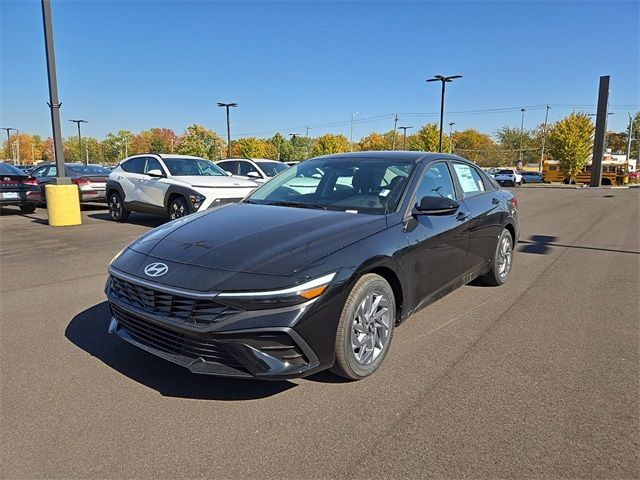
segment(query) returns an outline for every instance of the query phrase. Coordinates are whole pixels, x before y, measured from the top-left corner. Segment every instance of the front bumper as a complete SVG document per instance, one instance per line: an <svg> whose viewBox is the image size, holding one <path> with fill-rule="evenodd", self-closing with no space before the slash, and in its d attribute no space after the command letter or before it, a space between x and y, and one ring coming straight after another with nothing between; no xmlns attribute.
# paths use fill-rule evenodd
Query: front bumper
<svg viewBox="0 0 640 480"><path fill-rule="evenodd" d="M145 286L128 283L128 299L117 293L123 291L109 279L105 288L111 310L109 332L150 353L187 368L194 373L236 377L269 379L273 380L304 377L326 368L333 363L333 357L321 351L317 352L305 338L314 340L317 334L309 334L309 326L304 323L315 315L311 311L316 310L319 317L311 321L317 325L319 320L323 322L326 329L331 330L332 322L324 317L327 313L325 308L317 308L314 301L292 307L267 310L239 311L216 311L211 302L205 306L195 303L191 306L184 302L184 292L168 300L165 292L154 292ZM179 306L180 310L175 310L159 315L156 306L168 304ZM183 309L190 309L190 314L182 316ZM129 300L137 297L141 302ZM203 311L210 312L205 316L201 315Z"/></svg>

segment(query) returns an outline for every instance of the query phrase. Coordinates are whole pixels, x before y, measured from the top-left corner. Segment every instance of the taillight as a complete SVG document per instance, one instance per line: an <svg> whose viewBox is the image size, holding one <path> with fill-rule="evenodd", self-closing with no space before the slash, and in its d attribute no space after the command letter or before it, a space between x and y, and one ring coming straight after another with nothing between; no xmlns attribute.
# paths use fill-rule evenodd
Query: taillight
<svg viewBox="0 0 640 480"><path fill-rule="evenodd" d="M76 179L72 179L72 182L77 185L79 186L82 185L87 185L91 182L90 181L84 178L74 178Z"/></svg>
<svg viewBox="0 0 640 480"><path fill-rule="evenodd" d="M28 178L22 181L22 184L27 185L38 185L37 179L33 178Z"/></svg>
<svg viewBox="0 0 640 480"><path fill-rule="evenodd" d="M514 206L514 207L518 207L518 201L516 197L514 197L516 196L512 197L511 202Z"/></svg>

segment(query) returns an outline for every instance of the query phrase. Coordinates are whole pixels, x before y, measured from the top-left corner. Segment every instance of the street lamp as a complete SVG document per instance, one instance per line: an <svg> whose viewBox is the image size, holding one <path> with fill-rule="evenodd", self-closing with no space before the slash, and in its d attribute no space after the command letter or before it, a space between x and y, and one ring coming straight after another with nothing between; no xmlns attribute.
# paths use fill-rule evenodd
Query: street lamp
<svg viewBox="0 0 640 480"><path fill-rule="evenodd" d="M293 148L293 156L295 160L296 154L296 146L295 139L301 134L295 133L290 133L289 136L291 136L291 141Z"/></svg>
<svg viewBox="0 0 640 480"><path fill-rule="evenodd" d="M452 128L454 124L455 126L455 122L450 122L449 125L449 134L450 152L448 153L452 154L453 149L452 144Z"/></svg>
<svg viewBox="0 0 640 480"><path fill-rule="evenodd" d="M432 78L425 81L428 82L440 81L442 84L441 97L440 120L439 143L439 152L442 152L442 140L443 130L444 110L445 84L451 82L455 79L463 77L460 75L449 76L447 77L440 75L436 75Z"/></svg>
<svg viewBox="0 0 640 480"><path fill-rule="evenodd" d="M77 124L78 133L79 149L79 155L80 163L82 163L82 149L81 132L81 128L80 124L83 123L89 123L85 120L81 119L73 120L73 119L68 121L73 122ZM87 157L85 164L88 165L88 159Z"/></svg>
<svg viewBox="0 0 640 480"><path fill-rule="evenodd" d="M230 127L230 122L229 107L236 107L239 105L236 103L227 103L217 102L217 107L224 107L226 110L227 132L228 143L227 154L227 158L231 158L231 148Z"/></svg>
<svg viewBox="0 0 640 480"><path fill-rule="evenodd" d="M406 150L406 130L409 129L414 128L411 126L402 126L397 128L403 130L403 150Z"/></svg>
<svg viewBox="0 0 640 480"><path fill-rule="evenodd" d="M7 149L9 152L10 148L10 131L13 130L17 132L17 129L10 127L2 127L1 129L5 130L7 133ZM13 157L12 153L11 156Z"/></svg>
<svg viewBox="0 0 640 480"><path fill-rule="evenodd" d="M351 121L350 140L350 148L352 152L353 150L353 136L354 120L355 116L356 116L362 112L358 111L354 113L352 113L351 117Z"/></svg>
<svg viewBox="0 0 640 480"><path fill-rule="evenodd" d="M523 130L524 122L524 117L526 109L525 108L521 108L521 122L520 139L519 160L520 165L522 166L523 154L523 142L524 128Z"/></svg>

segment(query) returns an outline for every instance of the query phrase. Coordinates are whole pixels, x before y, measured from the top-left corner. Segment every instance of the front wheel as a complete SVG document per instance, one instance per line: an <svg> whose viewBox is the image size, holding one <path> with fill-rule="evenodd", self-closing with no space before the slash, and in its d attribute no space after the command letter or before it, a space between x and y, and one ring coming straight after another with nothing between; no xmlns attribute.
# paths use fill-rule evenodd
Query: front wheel
<svg viewBox="0 0 640 480"><path fill-rule="evenodd" d="M108 198L108 205L110 218L114 221L119 222L124 222L128 219L129 215L129 211L125 209L123 200L118 192L112 192Z"/></svg>
<svg viewBox="0 0 640 480"><path fill-rule="evenodd" d="M36 209L36 205L21 205L20 208L22 214L30 214L34 213Z"/></svg>
<svg viewBox="0 0 640 480"><path fill-rule="evenodd" d="M345 303L338 326L335 343L335 362L331 372L337 375L352 380L357 380L367 377L377 370L386 356L391 342L396 316L396 304L393 291L384 278L375 274L367 274L357 281Z"/></svg>
<svg viewBox="0 0 640 480"><path fill-rule="evenodd" d="M184 198L180 197L175 197L171 202L169 206L169 216L171 220L174 220L183 217L188 214L188 207L186 202Z"/></svg>
<svg viewBox="0 0 640 480"><path fill-rule="evenodd" d="M503 229L499 238L494 255L490 271L481 279L486 283L493 286L499 286L504 284L507 280L511 270L513 258L513 249L514 241L510 233L507 229Z"/></svg>

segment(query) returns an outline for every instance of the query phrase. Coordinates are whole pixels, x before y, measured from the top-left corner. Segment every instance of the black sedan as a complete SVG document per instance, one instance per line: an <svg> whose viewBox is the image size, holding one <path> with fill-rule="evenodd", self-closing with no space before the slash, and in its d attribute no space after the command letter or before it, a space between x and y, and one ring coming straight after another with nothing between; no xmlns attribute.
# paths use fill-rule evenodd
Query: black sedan
<svg viewBox="0 0 640 480"><path fill-rule="evenodd" d="M70 178L72 182L78 186L80 199L81 202L102 202L106 201L106 183L110 170L104 167L96 165L72 164L65 164L65 175ZM45 202L45 185L52 183L57 174L57 166L54 164L46 164L38 167L31 172L31 176L36 179L41 190Z"/></svg>
<svg viewBox="0 0 640 480"><path fill-rule="evenodd" d="M18 206L22 213L33 213L37 205L42 199L41 192L35 179L31 178L22 171L15 167L6 163L0 163L0 206Z"/></svg>
<svg viewBox="0 0 640 480"><path fill-rule="evenodd" d="M168 223L145 234L118 254L109 266L109 278L105 288L112 314L108 331L145 350L198 373L275 379L305 376L326 369L349 379L359 379L374 373L388 353L394 328L412 314L453 290L479 277L492 286L507 282L519 230L516 199L473 164L457 156L415 152L360 152L309 159L288 169L252 193L240 203L224 205Z"/></svg>

